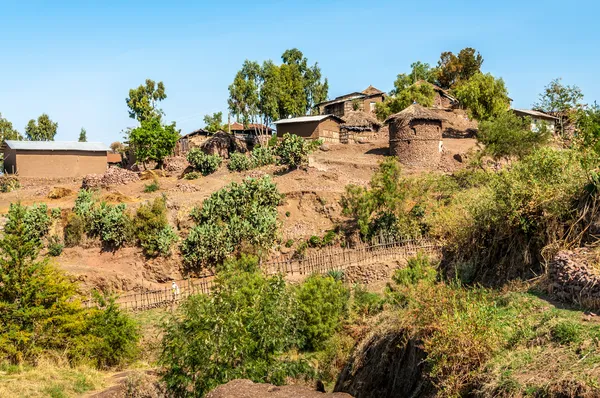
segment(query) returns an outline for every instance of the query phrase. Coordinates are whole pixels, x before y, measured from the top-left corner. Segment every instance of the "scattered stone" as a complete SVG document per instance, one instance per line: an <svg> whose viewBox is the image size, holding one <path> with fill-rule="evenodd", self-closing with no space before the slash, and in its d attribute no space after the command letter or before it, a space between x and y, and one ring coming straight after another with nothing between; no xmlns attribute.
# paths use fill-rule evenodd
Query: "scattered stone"
<svg viewBox="0 0 600 398"><path fill-rule="evenodd" d="M116 185L125 185L129 183L139 181L139 177L137 173L120 168L110 168L103 174L91 174L87 175L83 178L82 187L85 188L95 188L106 187Z"/></svg>
<svg viewBox="0 0 600 398"><path fill-rule="evenodd" d="M177 156L175 157L170 157L165 159L164 164L164 168L167 172L174 173L181 173L185 170L190 166L185 157Z"/></svg>
<svg viewBox="0 0 600 398"><path fill-rule="evenodd" d="M179 182L172 190L172 191L183 192L195 192L199 191L199 188L195 185L187 183L183 183Z"/></svg>
<svg viewBox="0 0 600 398"><path fill-rule="evenodd" d="M319 149L324 152L326 152L330 150L330 146L327 144L325 143L321 145Z"/></svg>

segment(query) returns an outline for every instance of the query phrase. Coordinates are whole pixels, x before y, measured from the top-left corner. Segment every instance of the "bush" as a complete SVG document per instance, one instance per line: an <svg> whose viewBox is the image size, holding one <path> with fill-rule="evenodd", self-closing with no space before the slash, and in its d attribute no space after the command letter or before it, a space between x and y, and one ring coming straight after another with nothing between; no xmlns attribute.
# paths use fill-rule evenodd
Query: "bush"
<svg viewBox="0 0 600 398"><path fill-rule="evenodd" d="M235 152L230 155L229 161L227 166L230 171L235 171L237 172L249 170L253 167L251 159L244 154Z"/></svg>
<svg viewBox="0 0 600 398"><path fill-rule="evenodd" d="M308 164L308 155L322 144L320 140L309 141L299 136L288 133L284 133L282 140L278 144L275 150L275 154L279 156L281 164L294 168Z"/></svg>
<svg viewBox="0 0 600 398"><path fill-rule="evenodd" d="M200 295L192 296L181 305L176 315L171 318L165 327L160 365L165 369L163 378L171 396L202 396L213 388L230 380L241 378L280 385L285 383L287 377L293 377L308 370L305 364L286 358L285 353L297 346L293 298L281 276L267 277L258 270L257 258L244 257L236 261L229 261L224 264L225 271L218 274L211 296Z"/></svg>
<svg viewBox="0 0 600 398"><path fill-rule="evenodd" d="M276 163L275 162L275 158L272 147L258 146L253 149L251 156L252 162L252 167L260 167Z"/></svg>
<svg viewBox="0 0 600 398"><path fill-rule="evenodd" d="M64 242L66 247L74 247L80 244L84 236L85 230L85 224L83 218L79 215L75 213L70 213L67 219L67 222L64 228Z"/></svg>
<svg viewBox="0 0 600 398"><path fill-rule="evenodd" d="M51 256L55 257L60 256L63 250L64 246L57 235L54 235L50 237L48 244L48 252Z"/></svg>
<svg viewBox="0 0 600 398"><path fill-rule="evenodd" d="M232 183L226 187L214 193L203 202L201 209L192 210L192 217L197 223L182 244L181 249L186 264L194 268L205 266L209 264L220 264L229 255L243 247L258 251L272 247L277 237L277 208L282 197L269 176L258 179L248 178L240 184Z"/></svg>
<svg viewBox="0 0 600 398"><path fill-rule="evenodd" d="M52 221L48 213L48 208L46 204L37 205L37 204L26 209L25 216L26 234L26 238L30 240L35 240L39 241L46 236L50 228ZM15 205L11 204L11 208Z"/></svg>
<svg viewBox="0 0 600 398"><path fill-rule="evenodd" d="M321 247L322 243L322 241L318 236L314 236L314 235L310 237L308 241L308 245L313 248L316 248Z"/></svg>
<svg viewBox="0 0 600 398"><path fill-rule="evenodd" d="M133 223L134 234L143 250L144 254L151 256L156 256L161 255L166 256L170 254L172 245L178 238L176 234L168 223L167 215L166 202L165 197L157 198L151 203L143 204L137 209L136 216Z"/></svg>
<svg viewBox="0 0 600 398"><path fill-rule="evenodd" d="M324 246L328 246L334 243L334 242L336 238L336 233L333 231L328 231L323 237L322 241L322 245Z"/></svg>
<svg viewBox="0 0 600 398"><path fill-rule="evenodd" d="M132 236L132 220L126 212L126 204L110 205L103 202L92 210L90 214L90 221L88 233L92 236L99 237L106 246L113 249L119 248L128 242Z"/></svg>
<svg viewBox="0 0 600 398"><path fill-rule="evenodd" d="M205 176L210 174L214 172L218 169L222 162L222 158L217 155L208 155L203 152L200 148L192 148L189 152L187 156L188 161L194 168Z"/></svg>
<svg viewBox="0 0 600 398"><path fill-rule="evenodd" d="M147 193L155 192L159 190L160 188L158 181L154 180L151 184L146 184L144 187L144 192Z"/></svg>
<svg viewBox="0 0 600 398"><path fill-rule="evenodd" d="M355 285L354 288L353 293L352 310L357 314L364 317L368 316L372 316L382 311L385 301L382 297L375 293L368 292L364 287L359 285Z"/></svg>
<svg viewBox="0 0 600 398"><path fill-rule="evenodd" d="M552 327L551 334L553 340L560 344L565 345L581 342L583 330L580 324L572 321L561 321Z"/></svg>
<svg viewBox="0 0 600 398"><path fill-rule="evenodd" d="M293 246L294 242L294 240L292 239L288 239L285 243L285 247L287 248L291 248Z"/></svg>
<svg viewBox="0 0 600 398"><path fill-rule="evenodd" d="M184 179L189 180L194 180L200 178L201 174L199 172L191 171L193 172L189 172L184 175Z"/></svg>
<svg viewBox="0 0 600 398"><path fill-rule="evenodd" d="M298 303L299 319L299 331L302 338L302 346L306 349L319 349L323 347L323 343L332 336L341 324L342 320L346 314L349 295L348 289L344 287L341 281L337 281L332 278L318 275L314 275L309 278L297 288L296 295Z"/></svg>
<svg viewBox="0 0 600 398"><path fill-rule="evenodd" d="M20 184L19 180L14 176L4 175L0 177L0 192L7 193L16 190L20 188Z"/></svg>
<svg viewBox="0 0 600 398"><path fill-rule="evenodd" d="M437 270L426 255L418 253L416 257L409 258L406 267L396 270L392 278L392 279L396 284L404 286L413 285L420 281L433 282L437 277Z"/></svg>
<svg viewBox="0 0 600 398"><path fill-rule="evenodd" d="M78 193L73 210L76 215L81 216L85 223L88 221L90 214L92 210L95 205L95 201L93 197L93 191L86 189L81 189Z"/></svg>

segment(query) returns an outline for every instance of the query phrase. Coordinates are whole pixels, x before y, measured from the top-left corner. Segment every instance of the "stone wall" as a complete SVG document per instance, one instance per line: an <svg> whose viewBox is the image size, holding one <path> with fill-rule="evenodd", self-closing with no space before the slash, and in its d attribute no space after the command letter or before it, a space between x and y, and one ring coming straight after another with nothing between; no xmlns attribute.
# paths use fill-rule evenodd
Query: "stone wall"
<svg viewBox="0 0 600 398"><path fill-rule="evenodd" d="M548 267L548 273L550 285L549 288L551 293L561 300L572 302L588 307L596 308L600 308L600 272L593 266L597 255L587 248L581 248L574 251L561 251L553 258Z"/></svg>

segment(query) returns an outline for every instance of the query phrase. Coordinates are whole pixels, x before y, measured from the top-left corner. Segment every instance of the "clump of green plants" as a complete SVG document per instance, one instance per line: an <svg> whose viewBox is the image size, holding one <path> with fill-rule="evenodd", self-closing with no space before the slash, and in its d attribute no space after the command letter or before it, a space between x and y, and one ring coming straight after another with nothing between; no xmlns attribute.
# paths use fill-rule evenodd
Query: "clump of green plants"
<svg viewBox="0 0 600 398"><path fill-rule="evenodd" d="M48 254L54 257L59 257L62 252L64 248L64 244L61 241L59 236L55 235L54 235L49 238L48 243Z"/></svg>
<svg viewBox="0 0 600 398"><path fill-rule="evenodd" d="M277 207L283 197L269 176L257 179L248 178L241 183L231 183L226 187L214 193L204 201L201 208L193 210L191 215L197 224L182 243L181 250L187 265L193 268L197 268L212 264L220 264L230 255L240 248L245 247L256 252L270 248L276 240L278 224L277 219Z"/></svg>
<svg viewBox="0 0 600 398"><path fill-rule="evenodd" d="M169 392L175 396L193 395L201 396L215 387L233 379L242 378L279 385L285 383L286 377L294 377L311 372L306 363L282 355L298 346L294 312L295 308L293 295L280 275L268 277L258 271L258 258L242 256L239 260L226 261L215 281L215 287L210 297L202 295L191 296L179 309L177 314L166 324L163 341L163 348L160 363L165 369L163 378Z"/></svg>
<svg viewBox="0 0 600 398"><path fill-rule="evenodd" d="M43 245L37 235L32 235L29 214L32 210L15 203L10 208L0 243L0 301L2 308L0 312L0 355L11 364L34 364L40 355L56 352L66 356L74 364L94 358L101 367L119 365L131 359L139 338L136 325L117 307L113 307L112 315L105 309L88 309L83 307L77 294L78 287L62 272L50 265L47 259L38 260L38 255ZM111 359L103 361L108 354Z"/></svg>
<svg viewBox="0 0 600 398"><path fill-rule="evenodd" d="M410 181L402 176L400 164L392 157L382 162L379 169L373 176L370 189L360 186L352 185L346 186L346 192L341 201L344 214L354 218L362 237L368 239L378 235L389 236L399 239L419 237L423 234L422 214L418 212L413 212L408 200L410 196Z"/></svg>
<svg viewBox="0 0 600 398"><path fill-rule="evenodd" d="M151 203L143 204L137 210L133 223L134 234L145 254L152 257L160 255L166 256L171 253L171 248L178 238L172 227L168 224L166 204L166 197L161 197L156 199Z"/></svg>
<svg viewBox="0 0 600 398"><path fill-rule="evenodd" d="M267 146L258 146L253 149L251 154L252 166L253 168L260 167L268 165L275 163L276 159L272 148Z"/></svg>
<svg viewBox="0 0 600 398"><path fill-rule="evenodd" d="M322 241L320 237L314 235L309 238L308 243L309 247L313 248L317 248L322 246Z"/></svg>
<svg viewBox="0 0 600 398"><path fill-rule="evenodd" d="M46 204L34 204L34 205L26 209L25 214L26 235L28 239L39 241L46 236L50 228L52 221L48 213L48 208ZM20 205L11 204L11 207Z"/></svg>
<svg viewBox="0 0 600 398"><path fill-rule="evenodd" d="M253 167L252 160L244 154L235 152L230 155L229 161L227 166L230 171L235 171L237 172L249 170Z"/></svg>
<svg viewBox="0 0 600 398"><path fill-rule="evenodd" d="M352 302L351 306L352 312L362 317L374 316L384 310L385 299L378 294L370 292L362 285L355 285L352 292Z"/></svg>
<svg viewBox="0 0 600 398"><path fill-rule="evenodd" d="M85 221L81 216L76 213L72 213L67 216L67 221L64 227L64 242L66 247L74 247L80 245L85 235Z"/></svg>
<svg viewBox="0 0 600 398"><path fill-rule="evenodd" d="M336 280L329 276L313 275L306 280L298 289L296 294L298 302L299 320L299 330L303 338L302 347L309 349L317 349L322 348L325 341L331 337L341 325L341 320L346 316L348 308L349 291L340 280Z"/></svg>
<svg viewBox="0 0 600 398"><path fill-rule="evenodd" d="M285 243L285 247L287 248L291 248L293 246L294 242L294 240L292 239L288 239Z"/></svg>
<svg viewBox="0 0 600 398"><path fill-rule="evenodd" d="M81 189L78 193L73 210L73 212L82 218L86 223L90 216L92 210L96 203L94 199L94 191L87 189Z"/></svg>
<svg viewBox="0 0 600 398"><path fill-rule="evenodd" d="M294 134L285 133L275 149L275 153L279 158L280 163L288 166L292 168L296 168L308 164L308 155L322 144L320 140L307 140Z"/></svg>
<svg viewBox="0 0 600 398"><path fill-rule="evenodd" d="M220 166L222 162L222 158L217 155L208 155L203 152L200 148L194 148L189 151L187 158L188 162L199 172L205 176L214 173Z"/></svg>
<svg viewBox="0 0 600 398"><path fill-rule="evenodd" d="M201 177L201 175L200 173L195 171L191 171L191 172L186 173L183 178L187 180L193 180L197 179Z"/></svg>
<svg viewBox="0 0 600 398"><path fill-rule="evenodd" d="M0 192L6 193L11 192L20 188L20 183L17 177L14 176L4 175L0 177Z"/></svg>
<svg viewBox="0 0 600 398"><path fill-rule="evenodd" d="M158 180L154 180L153 182L144 186L144 192L147 193L151 193L160 190L160 186Z"/></svg>
<svg viewBox="0 0 600 398"><path fill-rule="evenodd" d="M125 204L111 205L103 202L98 206L94 207L91 211L90 216L90 220L87 229L88 234L93 237L99 237L103 244L112 249L116 249L124 245L131 240L133 224L131 218L127 212Z"/></svg>

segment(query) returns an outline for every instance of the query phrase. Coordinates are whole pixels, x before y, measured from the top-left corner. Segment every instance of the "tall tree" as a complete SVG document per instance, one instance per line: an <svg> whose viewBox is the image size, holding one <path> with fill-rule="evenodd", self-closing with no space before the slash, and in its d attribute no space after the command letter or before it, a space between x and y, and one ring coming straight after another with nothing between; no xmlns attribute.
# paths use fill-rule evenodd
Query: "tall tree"
<svg viewBox="0 0 600 398"><path fill-rule="evenodd" d="M445 89L455 88L461 81L466 81L476 74L480 72L481 66L483 62L483 57L473 48L468 47L461 50L457 56L451 52L443 52L439 58L436 76L438 85Z"/></svg>
<svg viewBox="0 0 600 398"><path fill-rule="evenodd" d="M501 78L496 79L490 74L477 73L469 79L458 86L454 91L457 98L460 102L468 111L471 117L481 121L490 119L498 116L509 108L510 102L507 89L504 82Z"/></svg>
<svg viewBox="0 0 600 398"><path fill-rule="evenodd" d="M81 142L87 142L87 134L86 129L82 127L80 131L80 133L78 141Z"/></svg>
<svg viewBox="0 0 600 398"><path fill-rule="evenodd" d="M0 112L0 139L2 143L5 140L22 140L23 138L17 130L13 128L13 124L10 121L3 117Z"/></svg>
<svg viewBox="0 0 600 398"><path fill-rule="evenodd" d="M35 141L53 141L56 134L57 133L58 123L52 121L47 114L44 113L38 117L37 122L33 119L30 120L25 128L25 133L28 140Z"/></svg>
<svg viewBox="0 0 600 398"><path fill-rule="evenodd" d="M553 80L545 87L543 92L539 96L539 101L533 105L534 108L557 116L559 120L559 126L561 134L564 134L564 127L572 111L580 107L583 94L580 88L576 86L563 85L561 82L561 77Z"/></svg>
<svg viewBox="0 0 600 398"><path fill-rule="evenodd" d="M241 122L245 125L255 121L259 114L259 95L261 80L261 69L259 64L253 61L245 60L240 71L237 72L233 82L229 87L230 96L228 100L229 109L239 122Z"/></svg>
<svg viewBox="0 0 600 398"><path fill-rule="evenodd" d="M141 122L156 118L161 118L164 113L158 106L159 102L167 98L165 87L163 82L156 82L150 79L146 79L145 84L133 89L129 89L129 96L126 100L127 105L129 108L129 116Z"/></svg>
<svg viewBox="0 0 600 398"><path fill-rule="evenodd" d="M179 138L179 131L176 130L174 121L171 125L163 125L159 117L142 121L141 126L131 130L129 134L129 143L134 149L136 160L145 166L147 161L153 161L157 162L157 167L162 168L164 158L171 155Z"/></svg>
<svg viewBox="0 0 600 398"><path fill-rule="evenodd" d="M214 133L223 129L222 112L217 112L210 115L205 115L204 117L204 121L206 124L205 129L209 132Z"/></svg>

